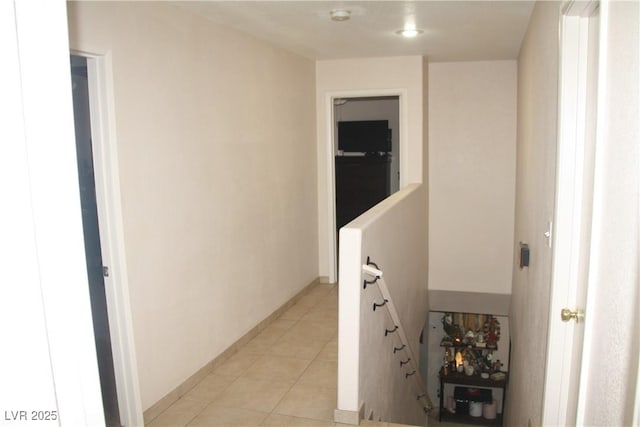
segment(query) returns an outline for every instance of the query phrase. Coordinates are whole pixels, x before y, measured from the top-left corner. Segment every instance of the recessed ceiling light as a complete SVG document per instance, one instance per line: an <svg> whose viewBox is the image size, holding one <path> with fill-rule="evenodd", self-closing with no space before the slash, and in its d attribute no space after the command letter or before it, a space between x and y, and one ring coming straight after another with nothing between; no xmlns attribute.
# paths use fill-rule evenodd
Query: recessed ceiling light
<svg viewBox="0 0 640 427"><path fill-rule="evenodd" d="M419 29L411 28L409 29L405 29L396 31L395 33L402 36L406 38L413 38L423 33L424 33L424 31Z"/></svg>
<svg viewBox="0 0 640 427"><path fill-rule="evenodd" d="M339 21L337 22L345 21L350 19L351 12L348 10L339 9L335 9L330 12L331 19L334 21Z"/></svg>

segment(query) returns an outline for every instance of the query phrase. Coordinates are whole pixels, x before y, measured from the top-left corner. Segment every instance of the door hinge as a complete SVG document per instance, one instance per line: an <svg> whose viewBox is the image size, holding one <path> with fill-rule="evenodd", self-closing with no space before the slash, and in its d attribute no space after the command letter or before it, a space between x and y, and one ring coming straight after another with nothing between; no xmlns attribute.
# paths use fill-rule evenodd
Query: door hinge
<svg viewBox="0 0 640 427"><path fill-rule="evenodd" d="M103 266L102 269L103 277L109 277L110 273L110 271L108 266Z"/></svg>

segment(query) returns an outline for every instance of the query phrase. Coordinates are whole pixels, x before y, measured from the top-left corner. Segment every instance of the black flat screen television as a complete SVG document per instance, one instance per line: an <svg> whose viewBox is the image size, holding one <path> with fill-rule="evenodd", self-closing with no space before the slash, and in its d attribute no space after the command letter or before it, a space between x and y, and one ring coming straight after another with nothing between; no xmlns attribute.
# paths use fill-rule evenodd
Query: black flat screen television
<svg viewBox="0 0 640 427"><path fill-rule="evenodd" d="M388 127L388 120L373 120L371 121L342 121L338 122L338 149L347 152L362 152L366 153L383 152L391 152L391 131Z"/></svg>

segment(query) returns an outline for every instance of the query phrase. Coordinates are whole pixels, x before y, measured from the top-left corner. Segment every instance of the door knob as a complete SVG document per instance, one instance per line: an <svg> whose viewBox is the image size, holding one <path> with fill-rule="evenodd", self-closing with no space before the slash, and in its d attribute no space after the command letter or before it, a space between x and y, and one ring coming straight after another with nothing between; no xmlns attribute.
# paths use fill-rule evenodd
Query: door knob
<svg viewBox="0 0 640 427"><path fill-rule="evenodd" d="M573 311L568 308L563 308L561 311L561 317L562 321L567 322L568 322L573 319L578 323L584 320L584 311L578 309L574 311Z"/></svg>

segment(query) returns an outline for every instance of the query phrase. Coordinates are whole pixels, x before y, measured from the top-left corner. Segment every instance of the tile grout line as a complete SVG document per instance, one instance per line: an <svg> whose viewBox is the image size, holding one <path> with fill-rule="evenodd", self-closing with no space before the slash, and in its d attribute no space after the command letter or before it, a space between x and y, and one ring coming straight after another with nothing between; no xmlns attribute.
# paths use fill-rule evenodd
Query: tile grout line
<svg viewBox="0 0 640 427"><path fill-rule="evenodd" d="M237 381L251 369L255 365L262 359L267 356L272 356L267 351L273 346L289 331L298 324L300 320L304 315L297 319L281 319L282 314L281 316L274 319L266 325L263 331L273 324L276 320L294 320L294 323L289 327L288 327L282 335L278 337L274 343L270 345L264 353L255 353L260 356L245 369L243 371L225 390L226 391L231 385ZM266 420L273 412L273 411L278 405L284 397L291 389L295 385L295 381L292 384L283 395L282 397L274 406L270 411L265 413L265 417L260 421L259 425L262 426ZM249 341L239 348L238 352L242 351L251 341ZM220 395L215 398L223 395L224 391ZM296 305L293 303L292 307ZM212 401L210 404L214 402Z"/></svg>
<svg viewBox="0 0 640 427"><path fill-rule="evenodd" d="M267 349L265 353L260 354L260 357L249 366L236 380L237 380L261 359L267 356L282 357L289 357L287 356L282 356L271 354L267 351L275 346L279 340L298 325L299 325L306 315L308 315L310 311L318 305L320 301L310 306L300 306L308 309L297 319L283 319L280 317L272 320L269 324L265 326L265 329L272 325L276 320L294 320L294 323L286 329L284 333ZM301 378L320 354L321 350L316 356L308 362L309 363L299 376L294 380L291 383L287 390L271 409L260 423L262 426L266 420L272 415L283 415L273 411L275 410L293 388L297 384L298 384ZM309 360L291 356L290 358L301 360ZM243 346L237 350L240 351L245 347ZM317 289L319 285L313 289Z"/></svg>
<svg viewBox="0 0 640 427"><path fill-rule="evenodd" d="M309 368L315 359L319 354L315 358L311 360L307 366L287 391L282 396L274 406L269 415L275 414L280 416L280 414L274 412L287 395L299 381L300 379ZM309 307L309 309L293 324L289 330L293 329L311 310L316 305ZM317 285L316 287L313 289L317 289Z"/></svg>
<svg viewBox="0 0 640 427"><path fill-rule="evenodd" d="M298 385L301 379L311 366L318 358L320 354L324 348L333 338L332 336L324 345L320 351L310 361L306 368L302 371L298 377L293 383L289 389L282 396L274 406L268 415L283 415L273 411L280 405L287 395L296 385ZM302 321L304 317L310 313L312 309L319 305L320 301L318 301L307 310L289 329L290 330L294 328L298 324ZM323 296L323 298L327 297L331 290L327 294ZM315 418L306 418L311 419L316 420ZM334 424L333 421L328 421ZM317 420L319 421L326 421L324 420Z"/></svg>
<svg viewBox="0 0 640 427"><path fill-rule="evenodd" d="M325 346L335 338L332 335L323 346L321 350L317 353L300 375L298 377L294 383L286 393L282 397L274 407L270 414L280 415L287 416L291 415L278 414L275 410L280 404L286 396L296 385L300 384L300 381L304 375L310 368L315 361L319 360L320 355ZM306 419L317 421L326 421L330 423L335 427L335 422L332 420L327 421L327 420L322 419L301 417ZM297 323L301 320L314 308L319 305L319 302L312 306L311 306L307 312L301 317ZM322 298L326 298L331 291L329 293ZM298 418L302 418L295 416L291 417ZM325 323L323 322L316 322L319 323Z"/></svg>

